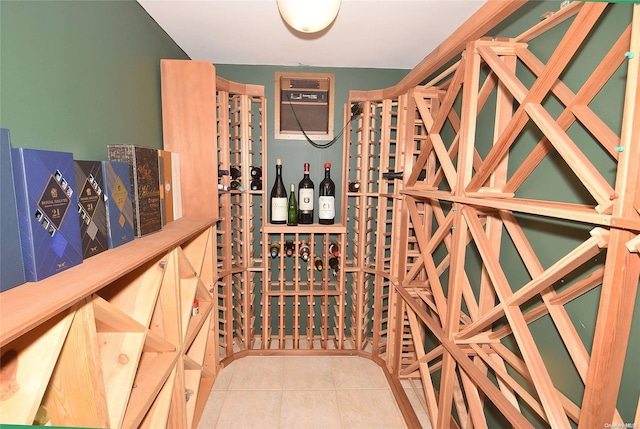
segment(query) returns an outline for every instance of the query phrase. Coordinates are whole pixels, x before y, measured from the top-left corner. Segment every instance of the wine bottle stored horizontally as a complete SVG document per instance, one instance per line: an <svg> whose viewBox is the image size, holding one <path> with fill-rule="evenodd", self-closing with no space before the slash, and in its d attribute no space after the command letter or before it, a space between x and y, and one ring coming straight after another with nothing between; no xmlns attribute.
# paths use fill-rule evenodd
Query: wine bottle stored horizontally
<svg viewBox="0 0 640 429"><path fill-rule="evenodd" d="M337 257L333 256L329 259L329 266L331 269L335 277L337 275L339 271L339 262Z"/></svg>
<svg viewBox="0 0 640 429"><path fill-rule="evenodd" d="M276 164L276 176L274 184L272 188L270 197L271 211L271 217L270 222L273 224L286 224L287 220L287 207L288 203L286 190L283 183L282 176L282 166L281 159L277 159Z"/></svg>
<svg viewBox="0 0 640 429"><path fill-rule="evenodd" d="M235 167L233 166L231 167L230 168L230 175L232 179L237 179L241 177L241 171L239 167Z"/></svg>
<svg viewBox="0 0 640 429"><path fill-rule="evenodd" d="M318 256L317 255L314 259L314 265L316 270L318 271L322 271L323 269L323 259Z"/></svg>
<svg viewBox="0 0 640 429"><path fill-rule="evenodd" d="M314 220L314 184L309 175L310 170L309 167L309 163L304 163L303 177L298 186L298 201L299 205L298 222L301 224L312 224Z"/></svg>
<svg viewBox="0 0 640 429"><path fill-rule="evenodd" d="M285 243L284 248L285 255L288 257L290 257L294 254L295 250L295 245L293 241L289 240L288 239Z"/></svg>
<svg viewBox="0 0 640 429"><path fill-rule="evenodd" d="M393 180L397 179L402 180L403 178L403 171L398 172L394 171L389 171L382 174L382 178L385 180Z"/></svg>
<svg viewBox="0 0 640 429"><path fill-rule="evenodd" d="M260 179L262 176L262 170L261 168L256 166L252 166L250 170L250 174L252 178L256 179Z"/></svg>
<svg viewBox="0 0 640 429"><path fill-rule="evenodd" d="M332 254L333 256L338 257L340 253L340 248L339 244L333 241L332 240L329 244L328 248L328 252Z"/></svg>
<svg viewBox="0 0 640 429"><path fill-rule="evenodd" d="M239 180L232 180L230 184L230 188L231 190L235 190L241 192L242 192L245 190L243 186L241 184Z"/></svg>
<svg viewBox="0 0 640 429"><path fill-rule="evenodd" d="M348 185L349 192L359 192L360 188L360 182L356 181L354 182L350 182Z"/></svg>
<svg viewBox="0 0 640 429"><path fill-rule="evenodd" d="M300 244L299 249L299 255L301 259L305 262L309 260L310 254L310 248L306 241L302 241Z"/></svg>
<svg viewBox="0 0 640 429"><path fill-rule="evenodd" d="M321 182L319 188L319 198L318 213L319 223L321 224L330 225L335 223L335 185L330 176L331 163L324 163L325 177Z"/></svg>
<svg viewBox="0 0 640 429"><path fill-rule="evenodd" d="M280 248L281 246L279 241L275 240L273 240L270 245L269 250L271 258L276 258L279 256L280 252Z"/></svg>
<svg viewBox="0 0 640 429"><path fill-rule="evenodd" d="M262 180L259 178L253 178L250 183L250 189L253 190L262 190Z"/></svg>
<svg viewBox="0 0 640 429"><path fill-rule="evenodd" d="M298 205L297 200L295 194L295 185L291 183L290 188L290 192L288 202L288 208L287 210L288 214L287 221L287 225L294 226L298 225Z"/></svg>

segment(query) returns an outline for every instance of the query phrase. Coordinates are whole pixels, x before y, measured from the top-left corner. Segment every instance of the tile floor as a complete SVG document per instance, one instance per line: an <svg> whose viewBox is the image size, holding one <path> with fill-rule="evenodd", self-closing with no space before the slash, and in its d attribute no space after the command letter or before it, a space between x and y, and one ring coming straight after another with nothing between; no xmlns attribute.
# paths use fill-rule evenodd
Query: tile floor
<svg viewBox="0 0 640 429"><path fill-rule="evenodd" d="M222 370L217 378L197 429L236 429L270 428L281 429L360 429L402 429L406 426L381 368L368 359L352 356L329 357L253 356L239 359Z"/></svg>

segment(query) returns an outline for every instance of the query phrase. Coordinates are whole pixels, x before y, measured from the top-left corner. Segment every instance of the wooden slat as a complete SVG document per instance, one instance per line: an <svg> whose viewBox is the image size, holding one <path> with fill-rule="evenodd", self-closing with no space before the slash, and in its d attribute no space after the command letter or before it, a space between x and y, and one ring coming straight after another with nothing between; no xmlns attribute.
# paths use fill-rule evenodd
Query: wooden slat
<svg viewBox="0 0 640 429"><path fill-rule="evenodd" d="M635 235L628 231L612 229L605 265L605 271L598 312L591 358L583 401L583 414L578 428L583 429L603 426L612 420L618 395L626 354L637 291L640 274L640 255L630 253L624 245ZM614 201L613 214L622 217L638 217L634 206L637 196L640 192L637 175L640 170L640 147L637 143L640 135L637 125L640 121L640 110L635 102L640 96L640 4L633 7L633 26L629 51L635 54L628 62L627 78L621 136L621 145L624 149L620 156L616 180L616 192L619 198Z"/></svg>
<svg viewBox="0 0 640 429"><path fill-rule="evenodd" d="M48 411L53 424L61 426L110 427L107 397L102 377L102 368L93 312L93 306L88 302L76 309L75 315L44 398L43 403Z"/></svg>

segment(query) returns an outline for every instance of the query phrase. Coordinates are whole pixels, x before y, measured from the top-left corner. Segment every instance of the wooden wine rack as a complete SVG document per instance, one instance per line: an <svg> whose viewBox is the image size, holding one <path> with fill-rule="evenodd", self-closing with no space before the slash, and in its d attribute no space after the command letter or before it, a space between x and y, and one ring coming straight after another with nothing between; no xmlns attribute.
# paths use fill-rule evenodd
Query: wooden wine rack
<svg viewBox="0 0 640 429"><path fill-rule="evenodd" d="M624 399L619 394L623 372L637 380L637 371L628 369L630 356L625 359L639 279L640 154L637 139L638 50L640 46L640 6L635 5L632 23L589 56L602 59L575 93L562 81L593 29L613 5L573 2L514 39L497 40L453 37L445 45L459 44L461 50L447 57L437 51L417 73L395 87L384 90L350 92L350 102L362 102L364 114L351 134L347 156L351 156L347 181L361 180L364 192L349 194L349 232L354 231L347 265L354 280L354 318L361 338L371 338L372 353L384 359L390 376L412 385L433 427L492 427L491 415L499 411L504 427L592 427L638 425L637 389ZM584 187L586 204L532 197L528 193L540 191L525 183L554 154L566 164L562 171ZM559 260L545 261L547 249L534 242L530 224L548 224L550 218L581 235ZM625 109L619 132L605 121L588 105L621 66L628 70L624 103L604 90L598 95ZM383 252L389 249L393 263L381 276L391 286L371 289L359 285L368 282L371 206L377 201L378 216L376 227L376 260L383 260ZM595 289L601 294L591 351L569 310ZM558 46L544 65L526 44L551 29L562 32ZM370 164L405 172L402 181L367 183ZM549 351L534 325L548 322L550 332L557 332L558 350ZM581 397L568 397L560 379L571 372L584 389ZM385 104L397 104L397 125L385 124ZM390 133L398 133L396 142L385 143L394 153L386 154L375 147ZM395 394L408 422L418 427L402 395ZM534 76L532 83L521 80L515 68L528 68ZM374 311L372 329L365 322L369 301L381 311ZM511 277L518 262L529 278L517 281ZM528 147L521 135L536 129L536 140ZM591 145L598 147L611 163L602 163L601 154L591 159ZM556 99L563 109L551 109L548 99ZM616 408L623 401L628 403L624 417ZM616 171L615 178L608 178L603 164ZM588 131L575 137L577 122ZM430 75L433 79L418 87L407 82L426 81ZM442 73L446 61L453 64ZM559 23L572 22L560 30Z"/></svg>
<svg viewBox="0 0 640 429"><path fill-rule="evenodd" d="M420 427L415 410L423 407L433 427L490 427L490 417L500 414L505 427L529 428L537 426L590 428L623 425L635 417L618 411L619 398L640 273L640 161L638 100L640 44L640 6L635 5L631 25L616 36L592 57L603 58L576 93L562 82L563 74L610 6L605 3L572 2L513 40L478 39L523 3L490 1L475 16L395 87L383 90L350 92L349 103L361 103L363 110L345 136L342 183L360 182L360 190L342 192L342 224L285 226L266 224L266 114L263 87L239 84L217 77L213 65L197 61L162 61L165 149L180 153L185 218L168 224L165 230L94 257L50 279L12 289L0 294L0 345L6 359L2 363L0 414L2 422L30 424L40 404L48 408L53 424L100 427L195 427L219 367L248 354L359 354L381 364L409 428ZM523 184L554 150L588 195L588 204L527 197ZM535 222L550 219L581 227L578 242L557 260L545 262L520 221L525 217ZM620 130L612 128L588 105L621 66L627 68L625 100L609 100L625 109ZM569 314L569 307L593 291L600 293L592 345L588 348ZM558 333L558 347L568 352L563 361L550 361L534 335L534 324L544 320ZM212 184L216 168L241 165L243 191L219 192ZM564 34L545 65L529 50L527 44L552 28ZM510 155L526 123L536 127L541 136L520 159ZM577 400L556 387L559 362L562 375L573 373L584 389ZM608 180L585 152L589 142L608 156L615 177ZM515 254L529 280L515 284L508 276L503 259ZM326 265L329 241L340 243L340 271L335 279ZM295 242L294 257L269 258L269 242ZM263 190L250 191L249 166L263 166ZM585 131L585 142L575 143L569 129L577 120ZM296 257L303 239L312 247L309 263ZM413 386L419 400L414 410L401 384ZM543 105L546 98L565 106L554 117ZM519 67L530 69L532 82L522 82L515 71ZM483 141L478 134L479 124L489 124L491 138ZM323 272L312 269L316 254L326 258ZM403 179L385 180L384 172L403 171ZM199 313L192 314L193 298L200 302Z"/></svg>
<svg viewBox="0 0 640 429"><path fill-rule="evenodd" d="M262 292L262 339L263 349L274 350L340 350L344 349L345 329L344 251L339 253L339 270L335 276L328 266L330 242L337 243L340 249L345 249L345 227L341 225L305 225L293 226L263 225L263 243L277 242L280 246L279 255L275 258L270 258L268 245L263 245L263 259L266 263L266 275ZM310 249L308 262L299 257L300 245L303 241L307 243ZM284 244L287 240L294 243L294 251L291 257L284 256ZM314 268L314 261L317 256L323 260L323 268L320 272Z"/></svg>
<svg viewBox="0 0 640 429"><path fill-rule="evenodd" d="M202 409L215 378L216 368L212 343L208 341L210 325L215 318L210 290L214 279L211 255L214 231L211 220L181 219L167 225L162 232L142 238L90 258L80 265L37 283L29 283L3 293L0 300L2 329L0 336L3 356L15 356L10 365L3 361L3 371L14 371L3 375L0 414L3 423L31 425L39 407L44 405L54 426L72 426L126 428L133 427L191 427ZM193 314L194 298L199 302L198 314Z"/></svg>
<svg viewBox="0 0 640 429"><path fill-rule="evenodd" d="M255 291L261 283L263 274L261 248L255 241L256 227L260 226L264 201L264 177L261 177L262 189L250 190L250 166L263 168L266 151L266 129L264 125L266 106L263 87L236 83L217 77L217 146L219 169L228 169L232 166L239 168L241 173L239 180L244 190L221 191L219 208L220 226L217 237L217 263L219 271L218 287L219 303L219 331L221 358L231 357L235 352L250 350L255 347L259 317L257 307L260 297L260 290ZM220 182L229 187L231 177L221 176Z"/></svg>

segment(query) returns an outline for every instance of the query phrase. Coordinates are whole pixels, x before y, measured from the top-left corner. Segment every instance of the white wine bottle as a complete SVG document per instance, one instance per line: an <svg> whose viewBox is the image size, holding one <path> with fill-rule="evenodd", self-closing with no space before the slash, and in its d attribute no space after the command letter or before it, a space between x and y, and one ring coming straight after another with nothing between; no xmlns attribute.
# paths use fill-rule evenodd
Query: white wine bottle
<svg viewBox="0 0 640 429"><path fill-rule="evenodd" d="M290 191L288 203L288 212L287 225L294 226L298 225L298 205L297 200L295 194L295 185L292 183L290 186Z"/></svg>
<svg viewBox="0 0 640 429"><path fill-rule="evenodd" d="M275 182L271 191L270 199L271 207L271 217L270 222L273 224L286 224L288 214L287 209L288 203L286 190L282 178L282 166L281 159L277 159L276 164L276 175Z"/></svg>

